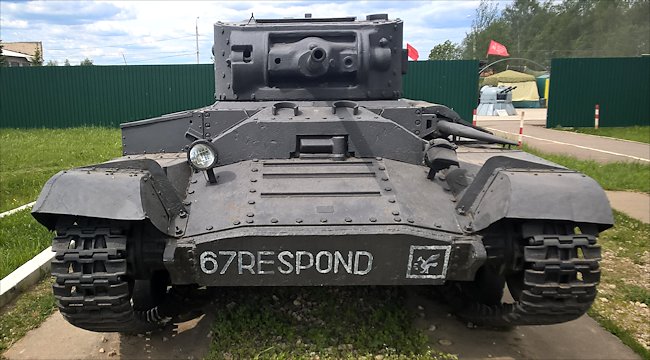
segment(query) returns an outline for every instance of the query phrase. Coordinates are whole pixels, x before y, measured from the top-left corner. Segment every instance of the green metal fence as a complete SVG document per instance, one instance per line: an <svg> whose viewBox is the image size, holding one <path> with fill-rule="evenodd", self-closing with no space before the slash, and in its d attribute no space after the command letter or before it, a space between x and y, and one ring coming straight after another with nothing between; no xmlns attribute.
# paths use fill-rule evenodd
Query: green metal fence
<svg viewBox="0 0 650 360"><path fill-rule="evenodd" d="M464 120L472 121L472 111L476 108L478 99L478 78L479 62L475 60L456 60L452 61L431 61L409 62L408 72L404 77L403 89L405 98L423 100L445 105L454 109Z"/></svg>
<svg viewBox="0 0 650 360"><path fill-rule="evenodd" d="M0 98L0 121L3 127L27 128L40 127L56 128L87 125L104 126L116 126L121 123L204 106L214 102L214 81L212 64L203 65L153 65L131 66L97 66L0 68L0 76L2 83Z"/></svg>
<svg viewBox="0 0 650 360"><path fill-rule="evenodd" d="M196 65L91 66L8 68L0 68L0 127L27 128L43 127L54 128L81 126L116 126L121 123L159 116L163 114L201 107L213 103L214 85L213 68L211 64ZM472 110L476 103L477 72L478 64L474 61L427 61L410 63L409 72L405 77L405 97L444 104L453 108L465 119L470 119Z"/></svg>
<svg viewBox="0 0 650 360"><path fill-rule="evenodd" d="M599 126L604 127L609 127L639 125L650 125L650 57L639 57L635 58L587 58L553 59L551 63L551 76L548 109L546 127L553 127L560 126L567 127L593 127L595 107L598 103L600 117Z"/></svg>

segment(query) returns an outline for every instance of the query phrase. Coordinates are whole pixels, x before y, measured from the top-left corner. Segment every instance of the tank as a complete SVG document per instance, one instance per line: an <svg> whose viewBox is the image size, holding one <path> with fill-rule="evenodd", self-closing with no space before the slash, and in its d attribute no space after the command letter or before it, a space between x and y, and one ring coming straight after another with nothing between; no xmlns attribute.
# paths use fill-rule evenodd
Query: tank
<svg viewBox="0 0 650 360"><path fill-rule="evenodd" d="M589 177L513 148L514 143L467 122L445 105L402 98L402 78L408 64L402 41L403 22L380 13L359 21L355 18L252 19L241 23L215 23L214 31L215 104L203 108L122 124L123 157L58 173L46 183L31 213L41 224L54 231L53 290L61 314L73 325L93 331L138 332L195 317L207 300L222 287L381 285L426 286L432 293L442 291L460 318L491 327L561 323L583 315L593 302L600 276L598 234L614 224L610 206L602 188ZM506 283L513 300L502 302Z"/></svg>

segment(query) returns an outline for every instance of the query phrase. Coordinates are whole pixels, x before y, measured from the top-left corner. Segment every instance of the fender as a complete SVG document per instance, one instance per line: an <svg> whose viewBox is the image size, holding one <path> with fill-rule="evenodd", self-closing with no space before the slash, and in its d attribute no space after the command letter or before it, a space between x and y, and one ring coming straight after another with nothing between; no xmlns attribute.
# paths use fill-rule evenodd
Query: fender
<svg viewBox="0 0 650 360"><path fill-rule="evenodd" d="M164 170L159 163L150 159L145 158L134 160L115 161L59 172L48 180L32 210L34 218L49 229L54 230L59 216L78 216L130 221L135 221L148 219L161 232L174 236L180 235L179 229L183 230L187 212L179 194L183 193L178 188L180 183L187 183L190 173L189 166L180 159L166 166ZM166 174L166 171L174 176L174 186Z"/></svg>
<svg viewBox="0 0 650 360"><path fill-rule="evenodd" d="M613 218L611 208L605 192L596 181L580 173L564 168L499 156L488 160L463 195L457 206L459 213L465 213L473 218L472 226L474 230L479 231L504 218L512 219L555 220L594 224L602 231L613 226Z"/></svg>

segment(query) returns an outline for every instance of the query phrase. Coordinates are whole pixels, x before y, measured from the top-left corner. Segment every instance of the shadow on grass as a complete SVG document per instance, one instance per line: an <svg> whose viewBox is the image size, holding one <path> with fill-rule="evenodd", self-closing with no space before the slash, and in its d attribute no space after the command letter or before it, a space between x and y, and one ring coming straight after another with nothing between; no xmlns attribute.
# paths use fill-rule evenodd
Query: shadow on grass
<svg viewBox="0 0 650 360"><path fill-rule="evenodd" d="M427 345L427 337L412 325L413 316L405 305L405 291L400 287L322 287L318 288L276 287L272 288L228 288L221 290L214 303L216 312L211 350L208 359L236 358L382 358L444 358L444 355L433 352Z"/></svg>

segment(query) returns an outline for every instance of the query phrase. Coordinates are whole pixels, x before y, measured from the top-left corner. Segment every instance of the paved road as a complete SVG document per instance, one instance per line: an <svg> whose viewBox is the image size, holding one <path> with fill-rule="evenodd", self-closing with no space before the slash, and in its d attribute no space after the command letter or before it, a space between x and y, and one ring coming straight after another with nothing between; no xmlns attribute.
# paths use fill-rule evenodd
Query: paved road
<svg viewBox="0 0 650 360"><path fill-rule="evenodd" d="M612 207L627 214L627 215L646 223L650 223L650 195L642 193L619 191L606 191L609 200Z"/></svg>
<svg viewBox="0 0 650 360"><path fill-rule="evenodd" d="M574 156L580 159L587 159L602 162L615 162L620 161L650 164L650 144L615 139L550 129L545 129L545 109L530 109L524 110L525 116L524 131L524 143L549 153L566 154ZM519 116L501 117L490 117L482 116L478 118L477 125L484 127L497 134L516 139L519 131Z"/></svg>

